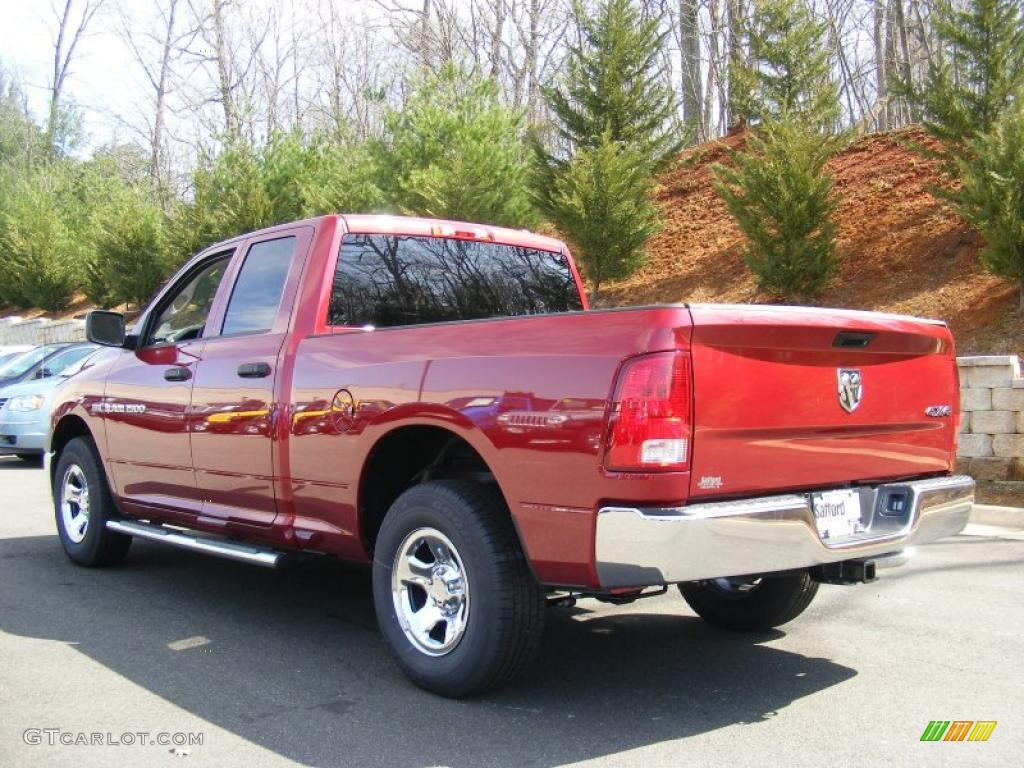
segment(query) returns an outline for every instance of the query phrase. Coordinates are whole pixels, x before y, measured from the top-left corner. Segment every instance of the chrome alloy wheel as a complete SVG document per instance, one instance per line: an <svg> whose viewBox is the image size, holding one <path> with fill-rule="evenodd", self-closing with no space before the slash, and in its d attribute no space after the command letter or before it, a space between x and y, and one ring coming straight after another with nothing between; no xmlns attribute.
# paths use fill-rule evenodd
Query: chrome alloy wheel
<svg viewBox="0 0 1024 768"><path fill-rule="evenodd" d="M90 497L88 485L84 472L78 464L70 464L65 471L61 484L60 502L63 527L68 538L74 543L81 543L87 533L89 520L90 506Z"/></svg>
<svg viewBox="0 0 1024 768"><path fill-rule="evenodd" d="M418 650L430 656L442 656L453 650L464 634L468 622L470 606L470 593L468 579L462 559L450 540L438 530L427 527L414 530L405 537L396 553L391 582L394 607L400 624L406 636Z"/></svg>

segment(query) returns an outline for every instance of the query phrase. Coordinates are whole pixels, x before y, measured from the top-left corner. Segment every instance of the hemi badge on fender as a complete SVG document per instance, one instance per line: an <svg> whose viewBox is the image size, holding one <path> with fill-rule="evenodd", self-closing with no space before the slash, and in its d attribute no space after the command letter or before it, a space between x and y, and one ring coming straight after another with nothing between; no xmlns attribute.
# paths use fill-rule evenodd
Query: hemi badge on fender
<svg viewBox="0 0 1024 768"><path fill-rule="evenodd" d="M933 405L925 408L925 415L929 417L946 417L952 415L952 407L949 405Z"/></svg>

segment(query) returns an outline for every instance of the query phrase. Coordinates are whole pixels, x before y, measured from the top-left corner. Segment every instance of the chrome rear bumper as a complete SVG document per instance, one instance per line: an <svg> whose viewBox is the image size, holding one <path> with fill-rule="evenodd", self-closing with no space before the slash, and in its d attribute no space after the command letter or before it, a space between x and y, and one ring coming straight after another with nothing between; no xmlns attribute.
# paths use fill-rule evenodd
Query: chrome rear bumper
<svg viewBox="0 0 1024 768"><path fill-rule="evenodd" d="M859 558L892 555L911 546L959 533L967 522L974 499L975 482L969 476L952 476L925 480L894 483L859 489L865 531L856 536L826 544L819 535L809 494L791 494L735 501L696 504L672 508L603 507L598 513L596 533L596 568L602 588L643 586L789 570ZM904 511L895 515L887 512L887 506L894 495L902 495L906 502Z"/></svg>

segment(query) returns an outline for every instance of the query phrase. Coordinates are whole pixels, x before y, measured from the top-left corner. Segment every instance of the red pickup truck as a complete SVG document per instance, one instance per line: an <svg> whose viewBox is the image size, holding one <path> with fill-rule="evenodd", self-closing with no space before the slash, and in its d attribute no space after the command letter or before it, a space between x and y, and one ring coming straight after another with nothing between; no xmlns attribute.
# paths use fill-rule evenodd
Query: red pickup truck
<svg viewBox="0 0 1024 768"><path fill-rule="evenodd" d="M85 567L118 563L135 537L269 566L314 553L372 565L374 598L380 626L401 667L418 686L457 697L492 689L522 670L539 646L546 605L585 596L625 603L677 584L689 606L710 623L735 630L757 630L790 621L807 607L820 584L871 581L877 568L905 560L908 546L956 533L964 527L973 499L973 480L952 474L959 414L957 372L951 335L944 323L875 313L789 307L681 305L590 311L569 251L561 241L522 231L465 223L385 216L332 215L248 234L208 248L183 267L127 331L121 314L94 311L87 321L89 339L118 349L67 382L55 398L48 455L57 526L66 555Z"/></svg>

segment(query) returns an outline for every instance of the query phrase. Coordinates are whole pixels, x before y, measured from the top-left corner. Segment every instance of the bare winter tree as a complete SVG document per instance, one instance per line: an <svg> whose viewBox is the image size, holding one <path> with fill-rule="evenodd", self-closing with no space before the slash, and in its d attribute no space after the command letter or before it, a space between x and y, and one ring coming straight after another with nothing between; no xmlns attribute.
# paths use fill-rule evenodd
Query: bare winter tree
<svg viewBox="0 0 1024 768"><path fill-rule="evenodd" d="M253 39L256 73L258 77L256 110L261 112L267 136L299 121L298 105L294 106L296 114L288 116L284 112L292 112L293 99L291 98L293 81L296 76L297 38L292 32L295 23L293 15L288 22L282 20L278 6L272 6L267 16L265 33L250 29L248 34L262 37L262 44L257 45L257 40Z"/></svg>
<svg viewBox="0 0 1024 768"><path fill-rule="evenodd" d="M887 7L886 0L873 0L872 5L874 56L876 97L874 111L876 115L876 124L880 130L886 130L888 126L888 83L887 79L885 50Z"/></svg>
<svg viewBox="0 0 1024 768"><path fill-rule="evenodd" d="M268 20L252 12L247 16L237 0L188 0L195 25L200 31L195 47L186 51L191 68L188 79L195 85L191 100L192 112L214 133L231 139L246 135L252 139L256 134L256 114L254 106L259 55L269 30ZM211 122L203 109L209 105L215 105L221 114L220 121ZM205 77L208 87L201 85Z"/></svg>
<svg viewBox="0 0 1024 768"><path fill-rule="evenodd" d="M57 153L61 148L60 114L66 81L71 71L77 47L87 30L97 12L102 7L104 0L85 0L80 5L73 0L65 0L62 9L56 6L52 8L56 22L56 31L53 48L52 74L46 136L51 153Z"/></svg>
<svg viewBox="0 0 1024 768"><path fill-rule="evenodd" d="M702 118L701 104L702 100L700 7L700 0L679 0L679 20L680 62L682 73L682 100L683 120L686 125L697 130L699 140L706 139L706 127Z"/></svg>
<svg viewBox="0 0 1024 768"><path fill-rule="evenodd" d="M382 130L382 116L384 105L397 99L403 60L395 56L395 45L389 37L392 33L391 22L372 18L366 15L355 17L343 9L337 0L320 0L317 10L321 34L314 37L316 55L311 60L317 83L312 112L315 124L330 131L340 141L350 137L361 139L379 136Z"/></svg>
<svg viewBox="0 0 1024 768"><path fill-rule="evenodd" d="M433 70L449 62L456 60L455 49L460 33L458 26L459 15L457 5L443 0L418 0L412 3L401 0L375 0L375 4L390 28L396 42L411 56L421 70Z"/></svg>
<svg viewBox="0 0 1024 768"><path fill-rule="evenodd" d="M383 21L391 50L389 55L394 61L396 45L414 67L434 71L447 63L455 63L472 69L497 81L506 101L512 106L525 108L532 122L540 121L544 107L540 94L541 86L554 76L565 54L565 37L569 29L573 0L375 0L374 5Z"/></svg>
<svg viewBox="0 0 1024 768"><path fill-rule="evenodd" d="M177 87L174 68L183 50L193 43L197 34L196 28L188 23L184 0L164 0L163 4L157 4L155 17L138 24L137 8L121 7L120 21L124 39L144 79L148 92L144 118L145 126L144 133L149 149L149 173L152 186L162 194L166 193L170 179L167 143L169 102Z"/></svg>
<svg viewBox="0 0 1024 768"><path fill-rule="evenodd" d="M125 121L148 148L150 172L158 186L168 182L171 153L195 153L197 145L237 135L258 140L279 129L327 130L341 141L381 135L384 108L402 104L414 79L451 62L497 80L502 100L523 111L544 137L548 110L541 89L562 76L561 64L576 34L572 11L575 2L594 12L603 0L288 0L149 0L156 10L147 18L139 14L137 0L125 0L119 28L142 75L147 95L142 120ZM918 118L909 105L894 94L896 81L920 82L932 57L939 55L930 19L935 0L802 0L825 25L842 107L842 126L872 131L898 128ZM657 19L667 33L661 57L666 80L677 94L679 126L688 125L696 141L712 139L730 130L730 70L746 56L743 28L757 0L634 0L645 19ZM49 128L50 144L59 150L62 100L80 41L104 0L57 0Z"/></svg>
<svg viewBox="0 0 1024 768"><path fill-rule="evenodd" d="M543 3L539 0L529 0L527 16L527 32L525 37L522 33L522 27L517 25L524 48L524 73L527 80L527 111L528 119L532 122L537 121L540 89L538 62L539 58L538 54L542 7Z"/></svg>

